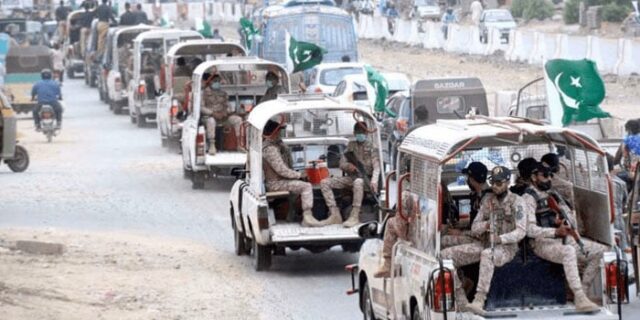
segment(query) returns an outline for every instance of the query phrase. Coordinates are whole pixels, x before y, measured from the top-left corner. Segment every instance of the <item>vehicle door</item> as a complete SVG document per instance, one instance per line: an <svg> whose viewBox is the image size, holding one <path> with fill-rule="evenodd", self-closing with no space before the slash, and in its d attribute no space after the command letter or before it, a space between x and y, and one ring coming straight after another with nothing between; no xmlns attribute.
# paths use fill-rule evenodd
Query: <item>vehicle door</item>
<svg viewBox="0 0 640 320"><path fill-rule="evenodd" d="M248 162L246 166L249 170L245 178L249 186L242 193L242 204L241 211L245 226L251 225L253 230L258 230L257 220L251 221L252 218L256 220L258 208L260 204L260 196L266 192L264 181L262 163L262 130L250 125L247 128L247 139L248 155L247 160Z"/></svg>

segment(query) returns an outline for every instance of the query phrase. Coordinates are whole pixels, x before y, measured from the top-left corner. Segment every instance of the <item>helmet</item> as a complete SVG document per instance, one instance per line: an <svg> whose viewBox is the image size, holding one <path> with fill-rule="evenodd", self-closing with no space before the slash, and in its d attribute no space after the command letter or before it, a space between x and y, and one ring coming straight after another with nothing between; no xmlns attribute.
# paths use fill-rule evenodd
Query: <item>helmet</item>
<svg viewBox="0 0 640 320"><path fill-rule="evenodd" d="M49 69L43 69L41 72L41 77L43 80L47 80L52 78L52 71Z"/></svg>

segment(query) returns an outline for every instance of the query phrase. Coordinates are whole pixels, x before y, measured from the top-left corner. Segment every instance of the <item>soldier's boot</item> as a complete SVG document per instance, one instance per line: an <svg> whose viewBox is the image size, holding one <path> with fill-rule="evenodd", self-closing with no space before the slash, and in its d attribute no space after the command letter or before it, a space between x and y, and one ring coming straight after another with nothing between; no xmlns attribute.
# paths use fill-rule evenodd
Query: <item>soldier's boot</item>
<svg viewBox="0 0 640 320"><path fill-rule="evenodd" d="M458 307L458 311L462 312L466 312L468 309L469 302L467 298L465 290L462 288L457 288L456 291L456 300Z"/></svg>
<svg viewBox="0 0 640 320"><path fill-rule="evenodd" d="M215 155L217 151L214 145L212 143L209 147L208 154L211 155Z"/></svg>
<svg viewBox="0 0 640 320"><path fill-rule="evenodd" d="M352 227L356 225L361 221L359 221L360 211L360 207L355 207L355 205L352 209L350 214L348 218L343 224L343 226L348 228Z"/></svg>
<svg viewBox="0 0 640 320"><path fill-rule="evenodd" d="M477 292L474 299L472 303L467 305L467 310L477 315L481 315L481 316L485 314L484 306L486 299L486 294L481 292Z"/></svg>
<svg viewBox="0 0 640 320"><path fill-rule="evenodd" d="M320 222L323 226L342 223L342 217L340 211L337 207L333 206L329 208L330 216L326 219Z"/></svg>
<svg viewBox="0 0 640 320"><path fill-rule="evenodd" d="M586 295L583 290L579 290L581 291L574 292L574 302L576 310L576 311L583 312L594 312L599 310L599 306L592 302Z"/></svg>
<svg viewBox="0 0 640 320"><path fill-rule="evenodd" d="M384 262L382 266L374 273L374 278L389 278L390 276L390 258L384 258Z"/></svg>
<svg viewBox="0 0 640 320"><path fill-rule="evenodd" d="M321 222L314 218L312 213L311 210L305 210L303 213L302 226L307 227L317 227L322 226Z"/></svg>

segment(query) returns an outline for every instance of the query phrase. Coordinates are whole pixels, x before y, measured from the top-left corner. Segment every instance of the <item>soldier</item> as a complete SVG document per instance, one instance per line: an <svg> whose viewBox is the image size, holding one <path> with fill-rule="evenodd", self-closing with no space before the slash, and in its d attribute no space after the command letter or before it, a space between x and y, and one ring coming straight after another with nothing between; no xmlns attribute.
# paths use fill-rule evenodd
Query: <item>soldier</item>
<svg viewBox="0 0 640 320"><path fill-rule="evenodd" d="M467 184L471 192L470 195L470 199L471 209L469 213L469 223L473 222L479 209L483 197L491 190L486 182L488 171L487 167L482 162L471 162L467 167L462 170L462 173L466 175ZM475 242L479 240L471 235L471 231L463 231L457 228L448 228L447 234L442 237L441 242L442 249L443 248L451 247L457 245Z"/></svg>
<svg viewBox="0 0 640 320"><path fill-rule="evenodd" d="M303 216L302 225L306 227L317 227L323 225L318 221L312 216L313 201L312 184L299 180L306 180L306 172L298 172L291 169L292 165L292 159L289 151L280 138L280 133L284 131L284 126L270 119L264 127L263 164L267 191L289 191L295 194L300 194L303 212Z"/></svg>
<svg viewBox="0 0 640 320"><path fill-rule="evenodd" d="M173 76L176 77L191 77L193 71L188 67L186 63L186 59L183 57L178 57L176 60L176 67L174 73L173 71Z"/></svg>
<svg viewBox="0 0 640 320"><path fill-rule="evenodd" d="M576 242L568 236L570 230L565 223L556 223L556 213L551 211L548 205L549 190L551 189L550 168L538 163L532 168L528 167L525 171L530 171L529 182L530 187L526 189L523 199L527 208L527 236L533 238L531 245L535 254L541 258L552 262L562 264L567 282L574 294L574 303L577 311L598 311L598 306L588 299L585 292L595 277L600 259L604 250L603 246L585 240L585 250L590 253L588 257L582 254ZM583 280L581 285L577 264L578 260L588 264L583 275ZM572 211L561 201L557 201L563 210L568 213ZM575 225L575 217L570 213L570 217Z"/></svg>
<svg viewBox="0 0 640 320"><path fill-rule="evenodd" d="M123 83L127 85L129 78L129 71L132 66L132 59L131 48L132 44L126 44L122 45L118 50L118 67L119 67Z"/></svg>
<svg viewBox="0 0 640 320"><path fill-rule="evenodd" d="M216 74L212 77L211 83L208 87L204 88L202 94L201 116L205 124L206 134L209 141L209 155L216 155L215 141L217 124L233 126L236 136L239 137L240 126L242 122L242 118L236 115L229 114L228 107L228 96L226 92L221 89L221 79L220 75Z"/></svg>
<svg viewBox="0 0 640 320"><path fill-rule="evenodd" d="M518 176L514 186L510 187L510 191L518 195L523 196L524 192L529 186L530 182L529 176L531 175L531 171L537 165L537 161L533 158L529 157L524 159L519 162L517 166L518 172Z"/></svg>
<svg viewBox="0 0 640 320"><path fill-rule="evenodd" d="M383 264L374 274L374 278L386 278L390 277L392 250L396 242L400 239L405 241L409 241L409 227L419 210L418 197L414 194L404 191L402 194L402 205L405 218L398 214L388 219L387 221L383 238L383 249L382 253L383 257Z"/></svg>
<svg viewBox="0 0 640 320"><path fill-rule="evenodd" d="M543 156L540 161L542 165L548 167L550 171L550 175L553 187L570 205L573 205L574 201L573 183L567 180L563 179L559 176L559 167L560 161L558 155L554 153L548 153Z"/></svg>
<svg viewBox="0 0 640 320"><path fill-rule="evenodd" d="M271 100L276 99L278 94L285 93L284 88L278 84L279 80L278 76L273 72L269 71L266 75L266 85L268 88L264 95L260 100L259 103L265 102Z"/></svg>
<svg viewBox="0 0 640 320"><path fill-rule="evenodd" d="M484 314L484 304L489 290L495 267L500 267L511 261L516 255L518 248L518 242L526 236L526 218L524 210L524 204L521 197L509 191L508 187L511 175L510 169L502 166L497 166L492 169L489 181L491 185L492 193L487 194L483 199L477 215L472 224L472 234L484 241L465 244L445 249L441 253L442 259L452 259L456 268L480 261L480 267L476 293L473 303L469 304L466 300L466 296L461 286L461 281L457 281L456 288L459 306L480 315Z"/></svg>
<svg viewBox="0 0 640 320"><path fill-rule="evenodd" d="M326 225L342 223L342 218L338 207L334 198L333 189L338 189L353 188L353 192L352 209L348 218L343 224L344 227L352 227L359 223L359 218L365 186L365 182L355 164L348 161L343 154L340 160L340 167L346 174L345 176L324 178L321 182L321 190L331 216L321 222ZM350 141L347 146L345 152L352 152L363 167L370 182L369 188L371 192L377 193L378 184L377 184L380 174L379 158L377 150L371 142L367 140L367 126L365 122L357 122L354 126L354 131L355 141Z"/></svg>

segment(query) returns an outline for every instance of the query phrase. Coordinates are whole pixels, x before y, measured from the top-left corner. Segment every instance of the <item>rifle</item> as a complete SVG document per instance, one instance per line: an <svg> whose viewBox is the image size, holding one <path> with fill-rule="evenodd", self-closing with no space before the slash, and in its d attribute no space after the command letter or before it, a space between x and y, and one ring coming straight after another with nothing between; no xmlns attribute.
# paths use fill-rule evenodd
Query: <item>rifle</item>
<svg viewBox="0 0 640 320"><path fill-rule="evenodd" d="M587 254L584 248L584 244L579 233L578 232L576 227L572 221L569 217L566 211L561 208L557 200L558 200L564 203L564 200L558 195L553 192L549 192L550 195L547 200L550 209L560 216L566 225L570 227L569 233L574 239L579 246L582 253L586 255Z"/></svg>
<svg viewBox="0 0 640 320"><path fill-rule="evenodd" d="M494 235L496 231L496 227L495 222L496 224L495 217L492 203L491 206L490 215L489 224L490 222L489 229L489 236L491 252L491 258L492 262L494 261L495 245Z"/></svg>
<svg viewBox="0 0 640 320"><path fill-rule="evenodd" d="M362 162L358 160L354 152L352 151L345 151L344 154L345 159L356 167L359 177L363 179L365 186L365 188L369 190L374 198L374 199L379 206L380 202L377 193L372 191L370 186L371 182L367 174L364 166Z"/></svg>

